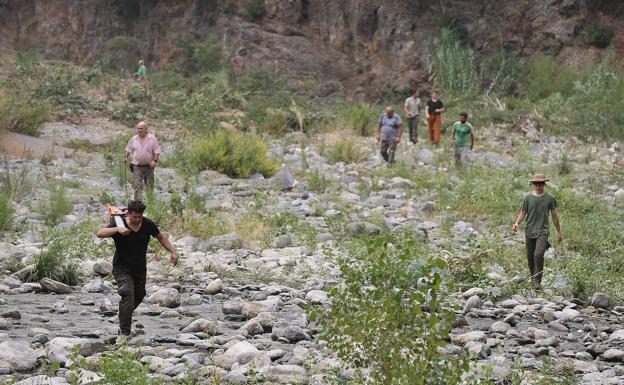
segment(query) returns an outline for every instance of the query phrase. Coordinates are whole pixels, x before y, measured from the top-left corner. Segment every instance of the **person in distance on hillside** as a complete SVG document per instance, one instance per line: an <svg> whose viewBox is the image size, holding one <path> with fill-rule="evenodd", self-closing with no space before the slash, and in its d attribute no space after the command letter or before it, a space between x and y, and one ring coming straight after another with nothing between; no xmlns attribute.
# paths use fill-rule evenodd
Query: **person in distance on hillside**
<svg viewBox="0 0 624 385"><path fill-rule="evenodd" d="M154 169L161 152L159 144L154 135L148 133L147 124L142 121L135 126L137 130L137 134L131 138L125 148L124 162L127 162L129 157L132 156L132 162L131 166L132 174L132 185L134 192L134 200L141 200L142 191L145 185L150 193L153 191L154 179Z"/></svg>
<svg viewBox="0 0 624 385"><path fill-rule="evenodd" d="M119 305L119 334L126 337L130 335L133 311L139 306L146 294L145 286L146 282L146 254L150 237L155 237L165 249L171 253L171 262L176 265L179 257L169 240L159 230L153 221L143 216L146 207L142 202L134 200L128 203L124 227L118 227L113 223L97 232L96 237L101 238L113 238L116 249L113 262L113 275L118 284L118 293L121 297Z"/></svg>
<svg viewBox="0 0 624 385"><path fill-rule="evenodd" d="M474 138L473 128L471 124L467 122L467 113L463 111L460 115L460 120L454 123L452 129L452 138L451 142L454 143L454 153L455 165L462 167L465 165L468 149L472 150L474 146Z"/></svg>
<svg viewBox="0 0 624 385"><path fill-rule="evenodd" d="M408 122L408 128L410 141L414 144L418 142L417 134L417 130L419 122L420 104L420 91L415 90L412 96L405 100L403 108L406 114Z"/></svg>
<svg viewBox="0 0 624 385"><path fill-rule="evenodd" d="M384 160L390 164L395 163L395 155L397 144L400 143L404 128L400 116L394 112L392 106L388 106L383 114L381 114L376 134L377 143L381 143L380 152Z"/></svg>
<svg viewBox="0 0 624 385"><path fill-rule="evenodd" d="M560 227L559 219L556 208L556 201L553 196L545 192L545 185L548 180L544 174L536 174L530 181L533 186L533 191L525 196L522 207L512 228L513 231L517 231L520 224L525 217L527 218L525 229L527 257L529 269L531 276L532 286L536 289L540 289L543 271L545 251L551 246L548 241L549 233L549 224L548 215L550 213L558 235L558 242L562 242L563 238Z"/></svg>
<svg viewBox="0 0 624 385"><path fill-rule="evenodd" d="M429 126L429 140L430 144L439 144L441 134L442 120L441 115L445 110L444 106L442 102L438 97L438 91L434 90L431 94L431 99L427 103L426 110L425 110L427 119Z"/></svg>
<svg viewBox="0 0 624 385"><path fill-rule="evenodd" d="M137 81L141 81L145 79L146 77L146 67L143 60L141 58L138 63L139 66L137 71L134 75L137 79Z"/></svg>

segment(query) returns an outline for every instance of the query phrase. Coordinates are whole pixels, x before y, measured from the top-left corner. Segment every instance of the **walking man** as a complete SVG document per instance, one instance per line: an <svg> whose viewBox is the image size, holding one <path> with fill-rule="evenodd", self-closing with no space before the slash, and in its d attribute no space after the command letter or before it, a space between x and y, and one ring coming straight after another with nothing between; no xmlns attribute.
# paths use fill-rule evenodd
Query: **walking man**
<svg viewBox="0 0 624 385"><path fill-rule="evenodd" d="M427 102L426 115L428 121L429 127L429 140L430 144L439 144L441 133L442 121L441 117L441 113L445 111L442 101L438 99L438 91L434 90L431 94L431 99Z"/></svg>
<svg viewBox="0 0 624 385"><path fill-rule="evenodd" d="M412 96L406 99L403 108L406 114L408 122L409 137L412 144L418 143L417 130L419 124L420 100L420 91L415 90Z"/></svg>
<svg viewBox="0 0 624 385"><path fill-rule="evenodd" d="M467 112L460 112L460 120L453 124L452 133L452 143L454 143L454 157L456 166L463 166L466 160L466 156L468 153L468 147L471 151L474 146L474 139L473 128L471 124L467 122Z"/></svg>
<svg viewBox="0 0 624 385"><path fill-rule="evenodd" d="M402 121L399 115L394 113L392 106L388 106L385 111L380 117L379 124L376 135L377 143L381 143L380 152L384 160L390 164L395 163L395 155L397 144L399 144L404 130Z"/></svg>
<svg viewBox="0 0 624 385"><path fill-rule="evenodd" d="M558 242L562 242L563 238L560 227L559 219L556 208L556 201L553 196L545 192L545 185L548 180L544 174L536 174L530 181L533 185L533 192L527 195L524 199L521 211L512 227L512 231L517 231L520 224L526 215L527 220L525 227L526 245L528 264L532 282L532 286L536 289L540 289L543 271L544 261L544 253L550 246L548 241L549 233L549 227L548 214L550 213L558 235Z"/></svg>
<svg viewBox="0 0 624 385"><path fill-rule="evenodd" d="M137 81L141 81L145 79L146 77L146 67L143 60L141 58L138 63L139 66L137 72L134 74L137 79Z"/></svg>
<svg viewBox="0 0 624 385"><path fill-rule="evenodd" d="M154 135L148 133L148 129L146 123L142 121L136 125L137 135L133 136L128 143L125 149L124 162L128 161L129 156L132 156L132 162L130 167L132 171L132 185L134 192L134 200L141 200L142 188L146 187L151 194L153 192L154 178L154 169L161 152L160 147Z"/></svg>
<svg viewBox="0 0 624 385"><path fill-rule="evenodd" d="M165 249L171 253L171 261L175 267L178 260L178 255L170 242L159 230L154 222L142 215L146 207L142 202L134 200L128 203L127 212L123 227L118 227L113 223L102 229L96 234L98 238L113 238L116 249L113 262L113 275L118 284L118 293L121 297L119 305L119 334L128 337L131 332L132 314L142 301L146 294L145 286L146 282L146 254L150 237L155 237Z"/></svg>

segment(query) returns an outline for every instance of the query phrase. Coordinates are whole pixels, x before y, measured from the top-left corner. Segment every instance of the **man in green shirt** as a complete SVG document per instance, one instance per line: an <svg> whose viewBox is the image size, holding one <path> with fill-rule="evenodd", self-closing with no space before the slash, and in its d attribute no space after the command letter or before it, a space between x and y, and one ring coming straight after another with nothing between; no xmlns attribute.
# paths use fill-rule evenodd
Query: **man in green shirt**
<svg viewBox="0 0 624 385"><path fill-rule="evenodd" d="M465 161L466 156L468 153L468 147L471 151L474 146L474 139L473 128L471 124L467 122L467 112L460 112L460 120L454 123L452 129L452 138L451 142L454 143L454 157L456 166L462 166L462 157Z"/></svg>
<svg viewBox="0 0 624 385"><path fill-rule="evenodd" d="M525 229L527 256L529 268L531 276L532 284L535 289L540 289L544 263L544 253L550 246L548 241L549 233L549 227L548 214L550 213L558 235L558 242L562 242L563 238L560 227L559 219L556 208L556 201L553 196L545 192L545 185L548 180L544 174L536 174L530 181L533 185L533 192L525 196L521 210L515 222L512 227L512 231L517 231L520 224L525 217L527 218Z"/></svg>
<svg viewBox="0 0 624 385"><path fill-rule="evenodd" d="M138 65L140 66L135 74L135 77L136 75L138 81L145 79L146 75L146 67L143 60L139 60Z"/></svg>

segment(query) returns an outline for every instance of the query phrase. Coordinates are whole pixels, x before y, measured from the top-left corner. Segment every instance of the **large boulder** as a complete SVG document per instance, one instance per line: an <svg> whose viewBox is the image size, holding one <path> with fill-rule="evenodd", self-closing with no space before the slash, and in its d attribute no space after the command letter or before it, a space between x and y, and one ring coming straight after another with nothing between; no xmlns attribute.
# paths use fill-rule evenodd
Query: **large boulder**
<svg viewBox="0 0 624 385"><path fill-rule="evenodd" d="M280 302L280 298L276 296L272 296L262 301L256 301L248 302L243 305L241 313L248 319L254 318L259 314L265 312L274 312L278 310Z"/></svg>
<svg viewBox="0 0 624 385"><path fill-rule="evenodd" d="M241 247L241 240L238 234L234 233L230 233L225 235L215 236L212 237L207 240L203 240L198 243L196 247L199 251L218 250L220 249L225 250L230 250L237 249Z"/></svg>
<svg viewBox="0 0 624 385"><path fill-rule="evenodd" d="M9 363L14 371L24 371L33 369L37 364L38 355L36 351L28 346L14 341L5 341L0 343L0 361L4 361Z"/></svg>
<svg viewBox="0 0 624 385"><path fill-rule="evenodd" d="M46 357L52 362L56 362L64 364L69 361L69 357L73 354L73 350L78 346L78 354L85 356L89 356L97 352L103 351L105 348L101 342L94 341L84 338L76 338L56 337L49 342L46 348Z"/></svg>
<svg viewBox="0 0 624 385"><path fill-rule="evenodd" d="M266 366L260 370L260 374L264 376L268 380L274 383L291 384L304 384L308 383L307 372L303 367L295 365L278 365L276 366Z"/></svg>
<svg viewBox="0 0 624 385"><path fill-rule="evenodd" d="M232 366L236 363L243 365L253 363L257 368L261 368L270 365L271 361L268 352L258 350L255 346L246 341L241 341L236 343L232 346L222 355L213 356L213 360L215 364L226 369L230 370Z"/></svg>
<svg viewBox="0 0 624 385"><path fill-rule="evenodd" d="M148 302L153 304L157 304L161 306L170 308L174 308L179 306L181 301L179 291L173 288L165 288L159 290L153 294L149 297Z"/></svg>
<svg viewBox="0 0 624 385"><path fill-rule="evenodd" d="M68 294L72 292L72 288L67 285L49 278L42 278L39 282L43 289L52 292L59 294Z"/></svg>
<svg viewBox="0 0 624 385"><path fill-rule="evenodd" d="M366 222L353 222L346 225L345 229L348 233L356 235L378 235L381 233L382 229L378 226L374 224Z"/></svg>

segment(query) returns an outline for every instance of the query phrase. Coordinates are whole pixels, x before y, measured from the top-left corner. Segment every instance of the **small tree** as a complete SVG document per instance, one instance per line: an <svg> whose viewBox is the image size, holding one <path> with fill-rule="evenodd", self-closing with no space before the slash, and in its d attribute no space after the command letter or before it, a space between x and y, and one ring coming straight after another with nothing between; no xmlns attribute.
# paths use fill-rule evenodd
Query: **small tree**
<svg viewBox="0 0 624 385"><path fill-rule="evenodd" d="M444 261L437 258L421 263L416 258L423 253L421 246L414 241L388 237L379 237L375 239L365 239L363 247L353 248L350 252L352 257L339 259L343 282L329 291L332 302L330 309L316 308L312 313L312 319L321 325L320 339L327 341L329 347L349 366L359 370L360 383L371 384L448 384L475 383L466 376L469 366L468 354L447 356L438 350L445 345L454 319L454 314L450 306L442 301L445 295L441 271L445 266Z"/></svg>

